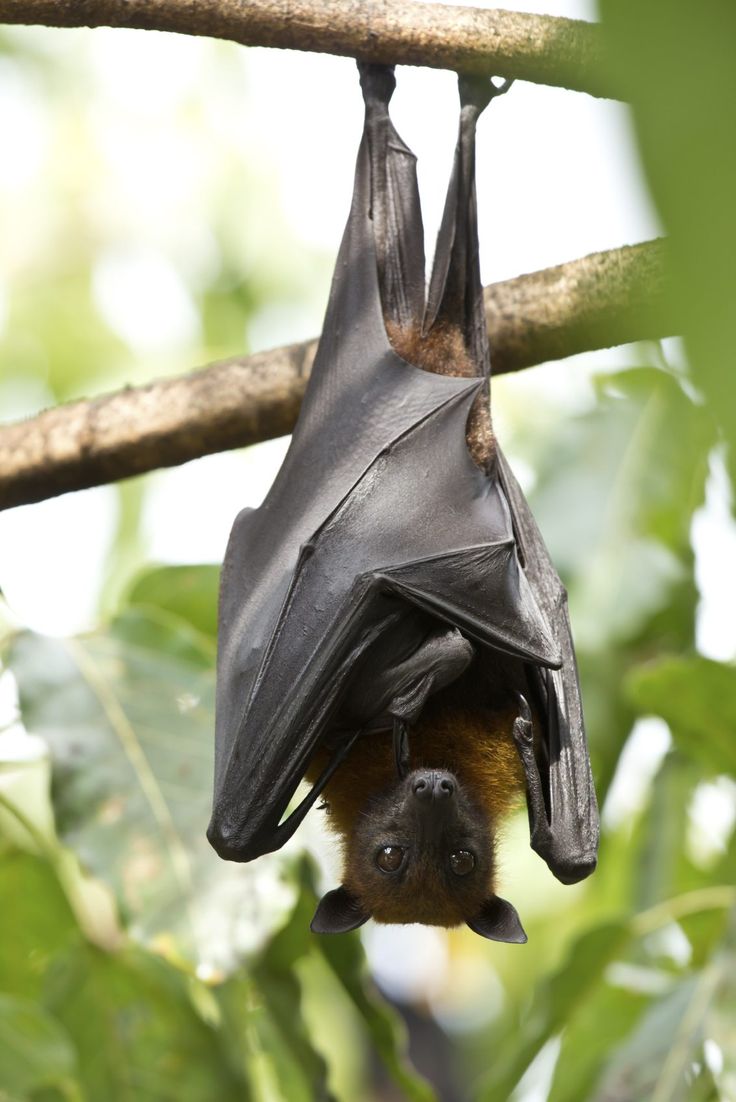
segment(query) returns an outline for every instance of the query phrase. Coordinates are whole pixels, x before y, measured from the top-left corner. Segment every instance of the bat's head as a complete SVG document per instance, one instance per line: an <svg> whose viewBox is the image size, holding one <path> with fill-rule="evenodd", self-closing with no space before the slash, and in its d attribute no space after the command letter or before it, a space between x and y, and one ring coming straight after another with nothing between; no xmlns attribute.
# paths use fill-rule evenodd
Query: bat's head
<svg viewBox="0 0 736 1102"><path fill-rule="evenodd" d="M527 939L514 907L493 892L494 870L494 832L487 814L478 806L453 773L443 770L417 769L370 801L346 841L344 885L322 897L311 926L316 933L340 933L357 927L371 917L382 923L418 923L451 927L466 923L480 935L497 941L523 942Z"/></svg>

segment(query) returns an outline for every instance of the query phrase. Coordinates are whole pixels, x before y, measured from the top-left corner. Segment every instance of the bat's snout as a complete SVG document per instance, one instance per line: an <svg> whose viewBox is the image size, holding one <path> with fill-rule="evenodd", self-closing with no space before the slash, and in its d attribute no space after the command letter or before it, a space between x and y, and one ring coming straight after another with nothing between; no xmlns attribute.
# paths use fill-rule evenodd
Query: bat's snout
<svg viewBox="0 0 736 1102"><path fill-rule="evenodd" d="M456 780L450 772L435 770L418 770L410 777L410 790L415 799L422 802L445 800L451 800L456 792Z"/></svg>
<svg viewBox="0 0 736 1102"><path fill-rule="evenodd" d="M407 778L408 788L406 809L409 820L413 825L420 848L429 847L430 851L456 830L462 817L463 800L460 783L452 772L434 769L417 769Z"/></svg>

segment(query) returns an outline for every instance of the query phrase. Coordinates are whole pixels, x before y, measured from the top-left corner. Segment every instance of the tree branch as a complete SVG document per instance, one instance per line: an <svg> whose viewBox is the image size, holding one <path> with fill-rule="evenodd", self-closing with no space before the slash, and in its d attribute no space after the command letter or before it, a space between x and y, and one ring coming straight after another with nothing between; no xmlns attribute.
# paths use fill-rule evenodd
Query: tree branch
<svg viewBox="0 0 736 1102"><path fill-rule="evenodd" d="M26 421L0 426L0 510L188 461L196 457L285 435L293 429L311 367L316 340L215 364L186 374L89 400L64 404ZM596 254L488 287L484 293L496 375L584 351L644 339L654 339L677 332L678 319L667 308L664 241L654 241Z"/></svg>
<svg viewBox="0 0 736 1102"><path fill-rule="evenodd" d="M624 98L623 92L609 75L604 60L601 30L597 25L581 21L533 14L419 3L409 0L246 0L45 0L0 0L0 22L68 27L101 26L150 29L233 40L244 45L276 47L344 55L375 62L416 65L522 79L613 98Z"/></svg>

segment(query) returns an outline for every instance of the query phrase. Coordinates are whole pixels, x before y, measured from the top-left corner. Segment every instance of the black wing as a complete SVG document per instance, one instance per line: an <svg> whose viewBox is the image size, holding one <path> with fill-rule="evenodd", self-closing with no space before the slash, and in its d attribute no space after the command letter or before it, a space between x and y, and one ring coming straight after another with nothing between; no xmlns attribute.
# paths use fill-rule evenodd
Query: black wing
<svg viewBox="0 0 736 1102"><path fill-rule="evenodd" d="M410 272L423 271L423 236L413 155L406 149L389 121L387 107L394 81L388 70L370 69L366 71L366 121L357 161L352 205L336 265L319 348L288 454L262 507L241 513L234 524L225 558L220 586L214 810L209 835L218 851L237 858L236 848L244 845L254 816L296 786L298 767L284 764L302 760L293 731L282 732L256 703L273 692L280 701L287 685L271 655L284 621L282 611L290 586L323 523L344 501L374 461L411 428L477 382L433 375L404 362L391 348L384 324L378 270L392 269L394 284L405 287L402 309L413 312L424 284L414 280L414 298L397 276L397 256ZM288 631L297 647L303 639L302 625L290 623ZM235 833L238 846L225 841Z"/></svg>
<svg viewBox="0 0 736 1102"><path fill-rule="evenodd" d="M559 876L559 837L566 865L579 865L579 827L569 824L557 781L565 783L556 744L573 745L577 754L565 757L567 773L585 788L590 812L590 773L581 773L585 746L569 632L561 630L560 609L548 592L554 574L526 505L502 458L489 477L472 463L464 439L470 407L486 384L489 367L477 253L473 159L475 119L493 94L487 82L466 83L455 165L439 240L425 324L459 323L480 371L477 379L435 376L404 362L390 349L383 315L402 323L423 316L423 238L413 158L390 124L387 107L394 81L388 69L363 68L366 122L358 158L352 208L338 259L321 343L288 456L263 506L237 518L226 556L221 585L215 802L209 837L222 856L245 861L280 846L293 831L322 786L284 824L280 821L311 757L349 693L355 672L370 651L385 657L370 667L383 688L375 707L383 714L419 706L433 687L462 666L457 638L504 653L522 677L532 678L542 703L543 743L549 747L550 768L534 775L524 739L518 742L529 780L530 814L553 811L549 836L532 827L533 841ZM365 704L365 714L355 716L355 727L371 727L380 717ZM340 745L329 769L334 769L350 745ZM561 735L560 714L572 717ZM529 544L520 560L516 540Z"/></svg>
<svg viewBox="0 0 736 1102"><path fill-rule="evenodd" d="M503 454L499 450L499 479L512 511L514 532L528 582L553 634L554 643L561 656L561 666L554 671L529 666L527 672L543 733L542 754L534 753L531 725L522 718L516 725L517 744L525 769L532 846L546 861L553 873L563 882L573 883L589 875L596 866L599 835L599 817L583 719L577 668L567 608L567 594L554 567L528 504Z"/></svg>

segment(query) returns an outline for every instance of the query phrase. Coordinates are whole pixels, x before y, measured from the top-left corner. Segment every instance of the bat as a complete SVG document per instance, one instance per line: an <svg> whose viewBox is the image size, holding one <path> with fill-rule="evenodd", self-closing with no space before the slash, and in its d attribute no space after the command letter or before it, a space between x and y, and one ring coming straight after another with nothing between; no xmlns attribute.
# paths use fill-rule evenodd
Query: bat
<svg viewBox="0 0 736 1102"><path fill-rule="evenodd" d="M526 941L518 913L496 893L495 849L499 821L520 800L527 799L531 845L561 882L573 883L592 873L597 861L598 819L565 593L522 492L493 434L490 417L490 356L479 269L475 180L475 131L479 114L507 86L461 75L458 142L429 285L425 288L424 242L414 157L392 126L388 106L395 84L392 67L359 64L365 119L349 216L336 263L323 331L289 452L261 508L243 510L235 520L223 565L219 602L215 785L209 840L222 858L245 862L283 846L321 795L344 853L343 884L322 898L311 926L318 933L344 932L367 920L454 925L464 922L488 939ZM308 795L287 814L298 785L305 777L312 783Z"/></svg>

